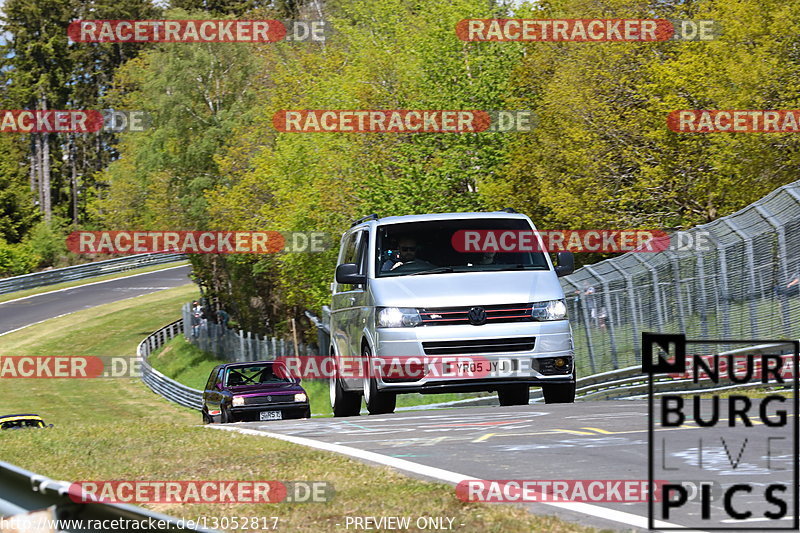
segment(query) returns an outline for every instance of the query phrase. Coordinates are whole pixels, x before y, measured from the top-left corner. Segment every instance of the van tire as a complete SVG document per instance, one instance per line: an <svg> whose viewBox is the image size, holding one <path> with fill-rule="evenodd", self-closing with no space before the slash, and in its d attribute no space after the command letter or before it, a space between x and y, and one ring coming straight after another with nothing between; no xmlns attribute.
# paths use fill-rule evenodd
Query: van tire
<svg viewBox="0 0 800 533"><path fill-rule="evenodd" d="M396 393L380 392L377 388L377 380L369 376L371 366L368 361L371 356L369 347L365 345L362 348L362 357L365 362L364 393L364 398L367 409L370 415L385 414L390 414L394 412L396 405Z"/></svg>
<svg viewBox="0 0 800 533"><path fill-rule="evenodd" d="M574 403L576 392L576 383L572 383L543 385L542 388L544 399L546 404L563 403Z"/></svg>
<svg viewBox="0 0 800 533"><path fill-rule="evenodd" d="M530 397L529 386L525 384L521 384L519 385L509 385L498 389L498 398L501 406L528 405Z"/></svg>
<svg viewBox="0 0 800 533"><path fill-rule="evenodd" d="M361 407L361 394L344 390L339 380L336 376L332 376L329 380L329 385L331 405L334 417L338 417L359 416Z"/></svg>

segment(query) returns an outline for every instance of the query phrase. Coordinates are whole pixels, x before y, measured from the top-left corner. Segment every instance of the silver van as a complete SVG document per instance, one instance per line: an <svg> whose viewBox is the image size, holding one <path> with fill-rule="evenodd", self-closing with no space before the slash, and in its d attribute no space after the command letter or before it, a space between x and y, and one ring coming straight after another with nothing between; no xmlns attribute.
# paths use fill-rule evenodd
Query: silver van
<svg viewBox="0 0 800 533"><path fill-rule="evenodd" d="M572 403L575 397L575 372L573 340L562 289L557 278L574 271L573 255L559 251L555 267L539 241L535 251L472 252L454 244L458 236L469 230L475 235L501 231L538 236L530 219L509 209L500 212L431 214L380 218L373 214L358 220L342 236L332 291L330 353L337 363L356 357L369 368L381 368L371 360L414 357L427 365L421 374L388 379L377 372L365 372L355 377L338 374L330 378L330 394L334 417L359 415L362 395L370 414L392 413L399 393L496 391L501 405L528 405L530 386L542 386L546 403ZM447 358L468 371L447 375L447 361L438 370L434 366Z"/></svg>

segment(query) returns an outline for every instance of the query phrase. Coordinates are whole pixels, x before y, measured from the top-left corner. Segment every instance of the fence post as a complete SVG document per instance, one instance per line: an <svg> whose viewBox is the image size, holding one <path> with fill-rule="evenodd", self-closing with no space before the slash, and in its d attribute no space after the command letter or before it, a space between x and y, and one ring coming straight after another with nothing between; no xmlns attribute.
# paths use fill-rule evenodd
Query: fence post
<svg viewBox="0 0 800 533"><path fill-rule="evenodd" d="M745 297L748 301L748 306L750 310L750 322L752 339L758 338L758 327L757 323L758 319L757 312L755 273L753 244L752 239L729 218L723 218L723 222L731 228L743 240L745 247L748 273L749 289Z"/></svg>
<svg viewBox="0 0 800 533"><path fill-rule="evenodd" d="M637 253L633 253L633 257L639 261L649 271L650 271L653 282L653 294L655 302L657 326L660 332L663 332L665 322L663 313L659 281L658 275L655 268L650 263L644 259Z"/></svg>
<svg viewBox="0 0 800 533"><path fill-rule="evenodd" d="M686 310L683 301L681 286L681 281L679 260L676 254L672 250L668 249L663 251L668 256L671 266L674 285L675 297L678 309L678 320L680 332L685 335L686 333L686 323L685 316Z"/></svg>
<svg viewBox="0 0 800 533"><path fill-rule="evenodd" d="M615 264L614 260L607 262L620 273L625 280L626 286L626 290L631 309L631 324L633 331L633 337L634 355L637 363L641 363L640 330L638 312L636 304L636 296L632 276L627 271Z"/></svg>
<svg viewBox="0 0 800 533"><path fill-rule="evenodd" d="M696 274L699 284L699 293L697 296L697 305L700 318L701 334L703 338L709 338L709 330L706 295L705 268L704 255L702 251L697 250L696 259Z"/></svg>
<svg viewBox="0 0 800 533"><path fill-rule="evenodd" d="M761 216L775 229L777 238L777 255L776 259L778 268L777 288L785 289L789 279L789 275L787 261L787 251L785 229L776 216L769 211L763 205L759 205L755 208ZM783 332L787 337L791 335L790 330L790 326L791 322L790 318L788 300L786 291L780 289L777 293L781 309L781 319Z"/></svg>
<svg viewBox="0 0 800 533"><path fill-rule="evenodd" d="M600 281L603 292L603 302L605 309L606 317L602 320L606 320L607 324L611 351L612 364L614 369L618 369L617 347L613 323L609 316L613 312L611 304L610 293L608 282L605 278L597 273L595 269L588 265L583 267L596 279ZM602 308L596 304L596 315L598 318L598 324Z"/></svg>

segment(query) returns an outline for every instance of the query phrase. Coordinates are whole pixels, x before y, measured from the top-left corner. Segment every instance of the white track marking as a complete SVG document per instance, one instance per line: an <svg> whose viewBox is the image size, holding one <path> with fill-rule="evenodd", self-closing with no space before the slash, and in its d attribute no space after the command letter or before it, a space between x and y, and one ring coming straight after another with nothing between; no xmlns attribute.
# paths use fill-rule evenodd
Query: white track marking
<svg viewBox="0 0 800 533"><path fill-rule="evenodd" d="M71 312L48 318L43 320L28 324L12 330L0 333L0 336L6 335L26 328L33 325L39 324L48 320L59 318L73 313Z"/></svg>
<svg viewBox="0 0 800 533"><path fill-rule="evenodd" d="M83 287L116 281L159 272L163 272L169 270L185 267L189 265L180 265L178 266L170 267L163 269L125 276L121 276L116 278L83 284L65 288L40 293L2 302L0 302L0 305L7 304L27 299L46 295L69 290L78 289Z"/></svg>
<svg viewBox="0 0 800 533"><path fill-rule="evenodd" d="M209 425L204 427L264 437L269 437L309 447L341 454L424 476L454 484L467 480L477 480L474 477L416 463L406 460L338 444L329 443L308 438L236 427L216 425ZM554 502L534 502L538 504L551 506L566 510L584 514L644 529L648 529L648 519L638 515L606 508L596 505L584 503ZM681 526L667 522L655 521L655 527L661 527L680 528ZM684 529L685 533L703 533L695 530Z"/></svg>

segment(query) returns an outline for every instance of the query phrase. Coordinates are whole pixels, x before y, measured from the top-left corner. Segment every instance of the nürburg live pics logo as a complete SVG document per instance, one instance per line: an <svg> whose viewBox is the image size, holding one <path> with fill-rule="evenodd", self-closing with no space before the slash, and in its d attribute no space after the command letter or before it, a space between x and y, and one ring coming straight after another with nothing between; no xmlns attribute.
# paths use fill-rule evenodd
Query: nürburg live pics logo
<svg viewBox="0 0 800 533"><path fill-rule="evenodd" d="M774 340L687 340L684 335L642 333L642 371L648 375L649 433L648 465L650 486L661 479L661 497L655 502L651 491L648 503L649 528L663 530L694 528L711 531L768 530L797 530L800 525L798 518L798 385L797 365L800 341ZM690 495L685 480L694 480L695 493Z"/></svg>

